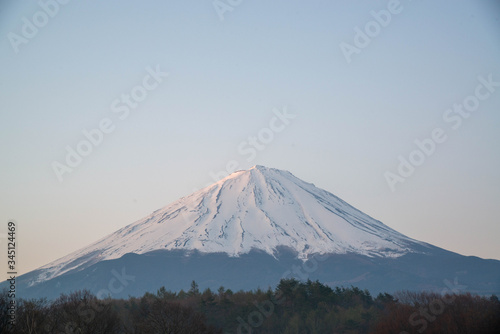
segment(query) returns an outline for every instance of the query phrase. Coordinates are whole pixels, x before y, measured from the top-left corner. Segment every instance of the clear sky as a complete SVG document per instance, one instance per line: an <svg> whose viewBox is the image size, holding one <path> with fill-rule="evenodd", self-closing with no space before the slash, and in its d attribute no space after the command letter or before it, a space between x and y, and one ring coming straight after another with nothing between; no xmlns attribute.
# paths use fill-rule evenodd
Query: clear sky
<svg viewBox="0 0 500 334"><path fill-rule="evenodd" d="M94 1L10 1L0 3L0 219L4 234L10 218L17 222L19 273L25 273L86 245L215 180L212 174L224 171L231 161L243 170L257 164L283 169L338 196L364 212L409 236L461 254L500 259L500 6L498 1L385 1L208 0ZM87 154L80 158L67 158L69 149ZM286 110L289 118L283 121L275 117ZM93 134L94 145L85 137L84 130ZM420 150L414 140L427 144Z"/></svg>

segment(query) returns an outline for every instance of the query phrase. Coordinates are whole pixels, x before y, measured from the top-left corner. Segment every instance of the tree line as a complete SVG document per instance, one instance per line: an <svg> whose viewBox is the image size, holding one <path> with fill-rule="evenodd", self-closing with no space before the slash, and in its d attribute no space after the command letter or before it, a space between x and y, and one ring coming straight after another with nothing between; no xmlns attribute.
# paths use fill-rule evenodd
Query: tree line
<svg viewBox="0 0 500 334"><path fill-rule="evenodd" d="M282 279L274 289L234 292L221 286L216 292L209 289L201 291L193 280L189 291L172 292L163 287L155 293L147 293L141 297L131 297L127 299L99 299L87 290L62 295L52 302L45 299L17 300L16 325L9 327L8 319L9 299L6 291L0 292L0 333L21 333L25 334L48 333L110 334L163 333L177 334L248 333L273 334L374 333L496 333L500 327L500 301L495 295L487 297L470 294L439 294L431 292L415 292L405 291L392 294L382 293L373 298L369 291L353 287L330 287L317 281L300 282L294 279Z"/></svg>

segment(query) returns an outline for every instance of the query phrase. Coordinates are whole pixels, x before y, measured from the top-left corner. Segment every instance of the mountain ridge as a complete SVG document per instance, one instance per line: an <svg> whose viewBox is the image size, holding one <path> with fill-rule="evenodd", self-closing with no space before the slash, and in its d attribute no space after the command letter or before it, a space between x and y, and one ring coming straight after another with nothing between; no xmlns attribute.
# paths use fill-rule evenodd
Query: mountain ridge
<svg viewBox="0 0 500 334"><path fill-rule="evenodd" d="M249 169L238 171L215 183L169 204L99 240L68 255L17 278L17 290L22 298L56 298L61 294L85 288L103 298L110 294L116 298L141 295L164 286L174 291L188 288L191 281L196 280L201 288L217 289L222 285L235 290L263 288L276 285L281 278L291 275L300 280L319 280L332 285L354 284L373 293L403 290L442 290L444 282L457 281L469 292L488 295L500 293L500 261L464 256L405 236L355 208L333 194L304 181L287 171L257 165ZM8 282L2 282L0 288L7 287Z"/></svg>
<svg viewBox="0 0 500 334"><path fill-rule="evenodd" d="M211 253L223 252L233 257L248 253L253 249L260 249L273 256L278 245L293 248L304 261L312 253L328 253L339 254L354 253L369 256L398 257L410 252L419 252L414 245L425 246L426 244L407 237L358 210L331 193L299 179L287 171L257 165L247 170L240 170L213 184L169 204L101 239L90 245L39 268L40 273L30 284L30 286L74 270L82 270L100 261L117 259L128 253L143 254L151 251L183 249Z"/></svg>

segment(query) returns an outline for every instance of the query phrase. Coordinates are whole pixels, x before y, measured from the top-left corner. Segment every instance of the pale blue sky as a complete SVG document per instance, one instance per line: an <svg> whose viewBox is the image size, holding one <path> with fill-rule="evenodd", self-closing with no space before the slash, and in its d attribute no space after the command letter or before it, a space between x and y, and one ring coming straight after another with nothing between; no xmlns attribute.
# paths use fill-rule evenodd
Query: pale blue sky
<svg viewBox="0 0 500 334"><path fill-rule="evenodd" d="M388 1L243 1L220 19L211 1L117 1L98 2L69 1L15 52L9 39L12 33L22 36L23 16L32 22L41 8L37 2L3 1L0 5L0 167L0 219L5 225L9 218L17 220L20 272L27 272L88 244L213 181L209 173L223 170L228 161L237 160L243 169L259 164L291 171L294 175L336 194L354 206L404 234L462 254L500 259L500 130L500 86L454 131L443 119L443 112L475 93L479 75L500 82L500 6L498 1L400 1L400 14L393 14L389 23L348 63L339 46L342 42L354 45L355 29L375 20L369 12L387 9ZM428 138L433 129L442 127L448 138L392 193L383 174L397 171L399 155L406 157L416 148L413 140ZM96 128L102 119L110 118L116 128L60 183L51 166L53 161L64 163L67 145L73 148L85 138L81 130ZM240 144L269 125L274 109L284 109L297 116L251 161L237 152ZM111 103L141 84L149 66L170 73L123 121L110 108Z"/></svg>

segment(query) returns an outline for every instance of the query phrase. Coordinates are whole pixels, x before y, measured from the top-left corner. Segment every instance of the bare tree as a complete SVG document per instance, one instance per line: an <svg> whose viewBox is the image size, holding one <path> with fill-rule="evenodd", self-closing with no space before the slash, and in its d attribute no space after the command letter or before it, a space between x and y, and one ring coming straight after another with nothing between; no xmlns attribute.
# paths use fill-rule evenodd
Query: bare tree
<svg viewBox="0 0 500 334"><path fill-rule="evenodd" d="M177 302L169 302L163 299L155 298L147 308L147 314L138 328L138 332L142 332L156 334L205 334L220 333L213 328L206 325L204 317L189 307L184 306Z"/></svg>

